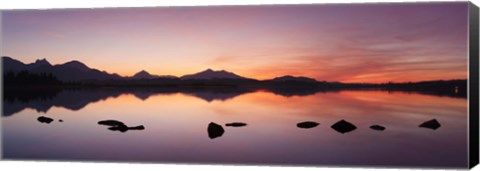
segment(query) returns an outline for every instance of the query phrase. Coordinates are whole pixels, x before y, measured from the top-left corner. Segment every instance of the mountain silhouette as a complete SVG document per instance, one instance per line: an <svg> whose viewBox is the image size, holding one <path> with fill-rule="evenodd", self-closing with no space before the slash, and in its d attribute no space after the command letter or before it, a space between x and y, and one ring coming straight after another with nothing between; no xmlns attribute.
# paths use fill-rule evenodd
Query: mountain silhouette
<svg viewBox="0 0 480 171"><path fill-rule="evenodd" d="M8 57L2 57L3 71L10 71L17 72L22 70L26 70L27 68L27 66L23 63L15 59Z"/></svg>
<svg viewBox="0 0 480 171"><path fill-rule="evenodd" d="M97 80L116 80L123 78L117 74L112 74L102 71L96 69L90 68L86 65L78 61L72 61L62 64L56 65L52 65L45 59L37 60L33 63L25 64L19 61L9 57L2 57L2 59L4 70L2 71L7 72L11 71L16 72L23 71L27 71L31 73L42 73L51 74L60 80L64 82L94 81Z"/></svg>
<svg viewBox="0 0 480 171"><path fill-rule="evenodd" d="M50 67L52 66L45 58L43 59L38 59L33 63L27 65L27 67L31 69L35 68L44 67Z"/></svg>
<svg viewBox="0 0 480 171"><path fill-rule="evenodd" d="M247 79L247 78L237 75L231 72L225 71L226 70L215 71L211 69L208 69L206 70L198 73L187 75L182 76L181 79L186 80L203 80L222 79Z"/></svg>
<svg viewBox="0 0 480 171"><path fill-rule="evenodd" d="M82 62L74 60L63 64L53 65L49 63L46 59L41 59L37 60L33 63L27 64L12 58L4 56L2 58L4 78L9 78L4 85L14 86L23 86L56 85L64 88L71 86L102 87L106 86L113 87L172 87L182 89L186 87L207 88L238 88L244 90L248 89L253 90L263 89L279 95L288 96L304 96L327 91L337 91L347 89L378 90L387 91L400 91L463 98L467 97L467 79L447 80L436 80L416 82L405 82L395 83L393 82L376 84L372 83L349 83L318 81L312 78L287 75L267 80L258 80L244 77L228 71L222 70L217 71L209 69L193 74L185 75L179 78L174 76L165 76L153 75L143 70L137 73L132 77L123 77L117 74L113 74L89 67ZM206 91L201 92L195 91L194 96L210 101L213 99L227 99L231 96L229 93L236 94L239 92L225 92L220 95L212 92Z"/></svg>
<svg viewBox="0 0 480 171"><path fill-rule="evenodd" d="M283 82L310 82L312 83L317 82L315 79L306 77L299 77L288 75L286 75L281 77L277 77L275 78L270 80L266 80L266 81Z"/></svg>
<svg viewBox="0 0 480 171"><path fill-rule="evenodd" d="M84 72L91 70L91 68L90 68L84 64L78 61L74 60L75 61L71 61L63 64L64 67L69 67L78 69L82 71L86 71Z"/></svg>
<svg viewBox="0 0 480 171"><path fill-rule="evenodd" d="M155 75L151 75L151 74L144 70L141 71L137 73L132 76L132 79L150 79L159 78L159 76Z"/></svg>
<svg viewBox="0 0 480 171"><path fill-rule="evenodd" d="M144 70L141 71L135 74L131 77L129 78L137 80L140 79L153 79L162 78L173 79L177 78L177 77L169 75L153 75L148 72Z"/></svg>

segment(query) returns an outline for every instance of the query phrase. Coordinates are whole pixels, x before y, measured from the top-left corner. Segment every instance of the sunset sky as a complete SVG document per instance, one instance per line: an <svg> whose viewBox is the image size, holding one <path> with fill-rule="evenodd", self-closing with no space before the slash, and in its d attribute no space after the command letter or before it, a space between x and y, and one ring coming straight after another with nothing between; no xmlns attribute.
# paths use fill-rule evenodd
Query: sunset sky
<svg viewBox="0 0 480 171"><path fill-rule="evenodd" d="M53 64L59 64L74 60L79 60L91 67L126 76L130 76L141 70L145 70L153 74L179 76L198 72L210 68L217 70L223 69L247 77L259 79L267 79L284 75L307 76L319 80L349 82L393 82L447 79L467 79L467 36L468 4L464 2L448 3L388 4L342 4L255 6L188 7L132 8L46 10L19 10L2 12L2 56L9 56L28 64L44 57Z"/></svg>

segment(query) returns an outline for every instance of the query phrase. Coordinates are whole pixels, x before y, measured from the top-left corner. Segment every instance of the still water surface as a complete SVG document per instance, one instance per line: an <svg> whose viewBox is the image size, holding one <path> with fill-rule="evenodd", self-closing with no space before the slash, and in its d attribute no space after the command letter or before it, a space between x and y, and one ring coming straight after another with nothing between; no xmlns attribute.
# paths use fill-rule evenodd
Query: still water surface
<svg viewBox="0 0 480 171"><path fill-rule="evenodd" d="M107 161L202 163L301 165L354 165L434 167L467 167L467 99L410 93L359 90L332 92L323 92L307 95L282 95L261 91L234 94L205 92L191 93L179 93L119 92L108 93L92 90L77 90L75 91L62 91L51 97L28 100L12 100L4 102L4 115L2 119L3 158L10 159ZM125 132L111 131L96 122L107 119L113 119L121 121L130 126L144 125L146 130L134 130ZM343 119L357 126L356 130L342 134L330 128L332 124ZM207 126L211 121L223 126L226 132L220 137L211 140L207 133ZM436 118L442 126L436 130L417 127L421 123ZM321 125L310 129L299 129L296 124L304 121L315 121ZM46 116L56 120L49 124L37 122L38 116ZM225 127L229 122L243 122L249 124L244 127ZM386 131L376 131L368 128L375 123L386 127Z"/></svg>

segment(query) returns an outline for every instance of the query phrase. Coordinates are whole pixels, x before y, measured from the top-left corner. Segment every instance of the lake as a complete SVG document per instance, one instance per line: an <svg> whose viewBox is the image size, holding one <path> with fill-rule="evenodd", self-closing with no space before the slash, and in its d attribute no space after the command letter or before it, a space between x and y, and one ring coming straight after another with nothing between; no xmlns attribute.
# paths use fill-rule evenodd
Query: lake
<svg viewBox="0 0 480 171"><path fill-rule="evenodd" d="M96 89L84 90L57 90L44 94L4 98L4 111L2 119L3 158L15 160L49 160L177 163L259 164L272 165L376 166L419 167L467 167L468 162L467 121L467 99L454 97L402 92L392 92L372 90L348 90L319 92L307 94L280 94L262 90L250 91L176 91ZM121 121L130 126L143 125L146 130L112 131L96 122L110 119ZM345 120L355 125L358 129L345 133L337 132L330 126L341 120ZM207 128L210 122L222 125L225 131L223 135L212 139L208 135ZM419 128L419 124L435 118L442 126L437 129ZM309 129L300 129L295 124L305 121L319 122L319 126ZM37 119L40 115L55 119L50 124L40 123ZM243 127L226 127L225 123L242 122L248 124ZM386 130L378 131L368 128L376 124L384 126Z"/></svg>

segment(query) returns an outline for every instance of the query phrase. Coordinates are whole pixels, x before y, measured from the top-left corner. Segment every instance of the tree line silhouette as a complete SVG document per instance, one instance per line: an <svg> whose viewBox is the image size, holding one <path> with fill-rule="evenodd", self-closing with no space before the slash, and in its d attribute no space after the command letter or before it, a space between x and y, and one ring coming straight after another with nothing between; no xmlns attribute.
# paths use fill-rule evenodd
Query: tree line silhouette
<svg viewBox="0 0 480 171"><path fill-rule="evenodd" d="M59 85L63 83L52 74L50 73L31 73L28 71L24 70L24 71L17 72L9 71L3 73L4 84L5 86L20 85Z"/></svg>

